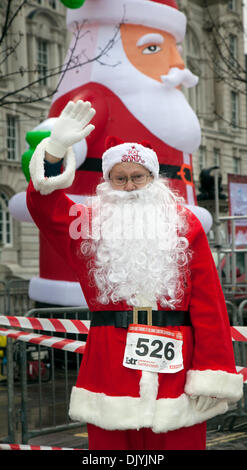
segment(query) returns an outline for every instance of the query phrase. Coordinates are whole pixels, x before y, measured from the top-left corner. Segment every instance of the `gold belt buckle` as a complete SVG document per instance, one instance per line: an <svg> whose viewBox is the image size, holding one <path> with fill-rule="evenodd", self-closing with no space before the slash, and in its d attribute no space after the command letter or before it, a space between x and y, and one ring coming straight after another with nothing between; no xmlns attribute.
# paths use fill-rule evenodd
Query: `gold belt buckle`
<svg viewBox="0 0 247 470"><path fill-rule="evenodd" d="M151 326L152 324L152 307L133 307L133 320L134 324L138 324L138 315L139 311L147 311L147 325Z"/></svg>

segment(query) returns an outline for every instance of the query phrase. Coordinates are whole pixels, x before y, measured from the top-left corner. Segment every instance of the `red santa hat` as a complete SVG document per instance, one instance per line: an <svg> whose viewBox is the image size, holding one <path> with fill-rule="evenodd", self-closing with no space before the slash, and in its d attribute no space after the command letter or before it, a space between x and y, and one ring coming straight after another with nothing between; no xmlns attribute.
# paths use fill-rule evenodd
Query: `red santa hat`
<svg viewBox="0 0 247 470"><path fill-rule="evenodd" d="M85 0L61 0L65 5L69 7L67 15L67 25L69 29L73 30L76 24L81 23L85 21L89 24L118 24L122 23L142 25L165 31L173 35L179 43L184 40L186 25L186 18L184 14L179 11L175 0Z"/></svg>
<svg viewBox="0 0 247 470"><path fill-rule="evenodd" d="M141 164L151 172L155 179L159 177L159 165L157 156L156 152L152 149L150 144L145 141L140 144L136 143L125 143L116 137L112 136L107 138L105 146L106 150L102 156L102 166L103 176L106 181L109 180L109 174L114 165L118 163L129 162Z"/></svg>

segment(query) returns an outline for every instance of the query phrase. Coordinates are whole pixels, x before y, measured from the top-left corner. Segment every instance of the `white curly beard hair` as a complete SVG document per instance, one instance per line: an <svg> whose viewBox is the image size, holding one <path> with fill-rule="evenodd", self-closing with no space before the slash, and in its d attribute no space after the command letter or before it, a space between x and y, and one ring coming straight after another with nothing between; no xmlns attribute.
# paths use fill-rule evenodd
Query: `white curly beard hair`
<svg viewBox="0 0 247 470"><path fill-rule="evenodd" d="M190 253L188 247L188 242L185 236L187 229L185 216L182 208L179 212L177 207L182 201L169 188L164 179L155 180L143 188L131 192L114 190L107 181L97 186L97 197L90 199L93 211L93 231L91 241L82 241L81 250L84 255L90 256L95 255L95 263L89 262L90 272L99 291L98 301L103 304L114 303L124 300L130 305L135 306L140 305L139 298L144 296L152 307L158 300L161 306L174 309L182 300L184 288L181 282L181 273L185 271Z"/></svg>

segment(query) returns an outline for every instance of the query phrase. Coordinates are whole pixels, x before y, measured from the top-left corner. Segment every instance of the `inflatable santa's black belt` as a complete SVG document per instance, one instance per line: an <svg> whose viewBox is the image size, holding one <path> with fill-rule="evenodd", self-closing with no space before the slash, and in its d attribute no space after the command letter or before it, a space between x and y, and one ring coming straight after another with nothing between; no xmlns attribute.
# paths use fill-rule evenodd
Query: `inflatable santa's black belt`
<svg viewBox="0 0 247 470"><path fill-rule="evenodd" d="M177 311L153 310L150 308L141 307L141 308L134 307L133 310L125 311L100 311L90 312L91 320L90 327L99 326L114 326L118 328L128 328L129 324L143 324L163 327L174 326L191 326L189 311Z"/></svg>
<svg viewBox="0 0 247 470"><path fill-rule="evenodd" d="M160 173L168 178L175 179L182 179L186 183L192 183L192 170L190 165L183 164L180 166L178 165L160 164ZM77 170L85 171L102 172L102 160L98 158L92 158L88 157L85 161Z"/></svg>

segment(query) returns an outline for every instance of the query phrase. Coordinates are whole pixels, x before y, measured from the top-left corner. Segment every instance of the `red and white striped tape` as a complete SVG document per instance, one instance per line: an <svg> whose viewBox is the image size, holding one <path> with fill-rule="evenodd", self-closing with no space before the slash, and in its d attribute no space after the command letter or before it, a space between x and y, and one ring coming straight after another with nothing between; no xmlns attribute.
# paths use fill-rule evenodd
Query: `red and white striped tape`
<svg viewBox="0 0 247 470"><path fill-rule="evenodd" d="M42 318L18 316L0 316L0 325L5 326L19 328L30 329L55 332L59 332L79 334L88 334L90 327L90 320L76 320L64 319ZM233 341L247 341L247 327L241 326L235 327L231 327L231 333Z"/></svg>
<svg viewBox="0 0 247 470"><path fill-rule="evenodd" d="M11 337L22 341L29 342L40 345L68 351L82 354L84 353L85 345L86 343L81 341L71 340L66 338L62 339L61 338L42 335L20 331L8 329L0 328L0 335L5 336Z"/></svg>
<svg viewBox="0 0 247 470"><path fill-rule="evenodd" d="M236 366L237 373L243 375L244 381L244 383L247 383L247 367L244 367Z"/></svg>
<svg viewBox="0 0 247 470"><path fill-rule="evenodd" d="M90 320L72 320L68 319L42 318L18 316L0 316L0 325L9 327L13 327L46 331L57 332L71 333L78 334L88 334L90 326Z"/></svg>
<svg viewBox="0 0 247 470"><path fill-rule="evenodd" d="M235 341L247 342L247 327L241 326L237 326L239 327L232 326L231 329L232 340ZM243 375L244 383L247 383L247 367L236 366L237 373Z"/></svg>
<svg viewBox="0 0 247 470"><path fill-rule="evenodd" d="M0 450L86 450L84 449L68 448L64 447L44 446L31 445L13 444L0 444Z"/></svg>
<svg viewBox="0 0 247 470"><path fill-rule="evenodd" d="M237 327L233 326L234 327L231 327L232 340L235 341L241 341L246 342L247 340L247 327L241 326Z"/></svg>
<svg viewBox="0 0 247 470"><path fill-rule="evenodd" d="M80 334L88 334L90 326L90 320L78 320L45 318L8 316L0 316L0 325L30 329L34 329L57 332ZM48 336L8 329L0 328L0 335L9 336L24 341L50 347L78 353L84 353L85 346L85 342L78 341ZM231 329L232 341L247 341L247 327L241 326L232 326ZM246 383L247 381L247 368L243 367L238 367L239 371L244 377Z"/></svg>

